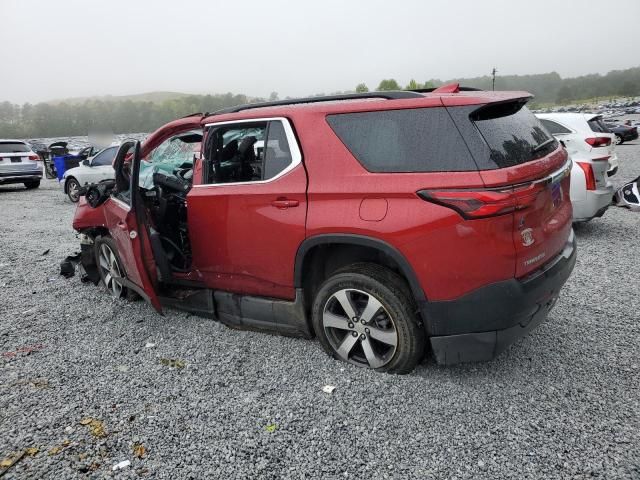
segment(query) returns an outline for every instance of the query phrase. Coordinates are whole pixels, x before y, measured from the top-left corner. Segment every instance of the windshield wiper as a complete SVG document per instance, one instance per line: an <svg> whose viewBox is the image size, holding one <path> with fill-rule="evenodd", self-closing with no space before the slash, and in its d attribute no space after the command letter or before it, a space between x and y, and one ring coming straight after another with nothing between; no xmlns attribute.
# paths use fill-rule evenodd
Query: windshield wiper
<svg viewBox="0 0 640 480"><path fill-rule="evenodd" d="M552 137L536 146L531 149L532 154L536 153L544 148L548 145L556 141L555 140L555 139L556 138Z"/></svg>

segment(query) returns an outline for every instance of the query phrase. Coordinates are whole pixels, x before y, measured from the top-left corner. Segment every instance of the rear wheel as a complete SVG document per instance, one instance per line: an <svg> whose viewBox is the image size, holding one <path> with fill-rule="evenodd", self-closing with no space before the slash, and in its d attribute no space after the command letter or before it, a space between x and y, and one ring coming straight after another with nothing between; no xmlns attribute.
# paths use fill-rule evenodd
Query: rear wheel
<svg viewBox="0 0 640 480"><path fill-rule="evenodd" d="M625 143L621 135L615 134L615 144L618 145Z"/></svg>
<svg viewBox="0 0 640 480"><path fill-rule="evenodd" d="M69 198L73 203L77 203L79 199L80 185L76 179L72 177L67 180L66 187L67 194Z"/></svg>
<svg viewBox="0 0 640 480"><path fill-rule="evenodd" d="M24 182L25 187L28 189L35 189L39 187L40 185L40 180L34 180L36 181L32 181Z"/></svg>
<svg viewBox="0 0 640 480"><path fill-rule="evenodd" d="M131 299L135 297L134 292L125 287L122 280L127 278L126 273L118 253L116 245L112 237L108 236L103 236L96 239L94 244L96 261L101 279L107 290L114 298L127 298Z"/></svg>
<svg viewBox="0 0 640 480"><path fill-rule="evenodd" d="M398 275L387 269L374 264L354 264L335 273L321 285L316 295L312 310L312 320L315 331L324 349L333 357L359 366L392 373L408 373L421 361L424 354L425 338L424 331L417 315L415 303L406 285Z"/></svg>

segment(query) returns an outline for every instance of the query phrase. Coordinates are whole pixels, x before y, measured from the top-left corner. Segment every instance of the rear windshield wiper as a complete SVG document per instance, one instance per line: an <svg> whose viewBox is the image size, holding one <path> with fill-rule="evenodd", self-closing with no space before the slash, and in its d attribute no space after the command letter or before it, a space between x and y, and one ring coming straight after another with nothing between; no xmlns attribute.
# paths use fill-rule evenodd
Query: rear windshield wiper
<svg viewBox="0 0 640 480"><path fill-rule="evenodd" d="M536 146L531 149L531 153L533 154L543 149L548 145L556 141L555 140L555 139L556 138L552 137Z"/></svg>

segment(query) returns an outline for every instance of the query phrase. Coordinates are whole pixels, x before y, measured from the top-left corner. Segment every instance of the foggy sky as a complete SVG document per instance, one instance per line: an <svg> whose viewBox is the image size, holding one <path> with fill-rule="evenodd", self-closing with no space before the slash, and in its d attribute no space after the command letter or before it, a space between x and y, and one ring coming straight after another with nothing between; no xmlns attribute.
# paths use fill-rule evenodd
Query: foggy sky
<svg viewBox="0 0 640 480"><path fill-rule="evenodd" d="M373 90L382 78L394 77L403 85L413 78L420 82L433 78L444 79L488 74L495 65L501 74L524 74L556 71L563 77L627 68L640 65L640 39L636 30L640 20L640 0L622 0L610 3L599 0L476 0L440 1L315 0L172 0L0 0L0 99L19 103L92 95L122 95L154 91L174 91L203 94L231 92L263 97L275 90L282 97L351 89L363 81Z"/></svg>

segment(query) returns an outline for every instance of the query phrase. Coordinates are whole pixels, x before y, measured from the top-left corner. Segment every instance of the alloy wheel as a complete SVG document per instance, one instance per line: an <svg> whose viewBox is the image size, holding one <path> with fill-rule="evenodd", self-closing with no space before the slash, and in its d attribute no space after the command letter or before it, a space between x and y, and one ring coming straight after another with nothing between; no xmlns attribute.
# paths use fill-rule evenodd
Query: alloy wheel
<svg viewBox="0 0 640 480"><path fill-rule="evenodd" d="M387 364L393 358L398 342L398 333L394 322L391 316L379 300L369 293L355 289L341 289L331 295L325 304L322 317L322 321L325 334L335 353L343 360L361 366L373 368L379 368Z"/></svg>
<svg viewBox="0 0 640 480"><path fill-rule="evenodd" d="M122 271L118 263L117 258L111 248L106 244L100 245L99 258L99 267L101 270L104 283L106 287L114 297L119 298L122 296L123 286L121 282L122 277Z"/></svg>
<svg viewBox="0 0 640 480"><path fill-rule="evenodd" d="M67 189L68 195L72 202L77 202L79 199L79 195L80 187L78 183L74 180L70 180L67 185Z"/></svg>

